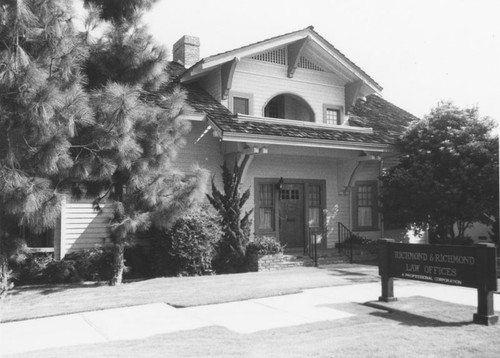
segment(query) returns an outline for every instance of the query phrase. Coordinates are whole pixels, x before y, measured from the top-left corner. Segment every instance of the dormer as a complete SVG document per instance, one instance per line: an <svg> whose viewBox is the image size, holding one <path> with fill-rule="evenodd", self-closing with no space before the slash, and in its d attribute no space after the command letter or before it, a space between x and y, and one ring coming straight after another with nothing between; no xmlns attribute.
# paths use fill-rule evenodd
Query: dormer
<svg viewBox="0 0 500 358"><path fill-rule="evenodd" d="M283 123L313 125L342 129L349 127L349 115L357 100L373 94L379 94L382 89L380 85L321 36L311 26L304 29L272 38L202 59L186 70L178 79L181 83L187 84L195 82L208 92L238 118L246 120L250 118L257 120L284 119Z"/></svg>

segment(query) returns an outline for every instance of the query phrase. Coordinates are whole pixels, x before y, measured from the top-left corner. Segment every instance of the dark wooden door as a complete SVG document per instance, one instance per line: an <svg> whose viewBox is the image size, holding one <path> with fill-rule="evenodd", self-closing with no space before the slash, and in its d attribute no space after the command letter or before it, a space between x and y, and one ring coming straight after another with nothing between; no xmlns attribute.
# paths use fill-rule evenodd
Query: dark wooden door
<svg viewBox="0 0 500 358"><path fill-rule="evenodd" d="M304 188L303 184L284 184L280 191L279 198L279 209L280 239L281 243L286 245L289 248L294 248L303 247L304 241Z"/></svg>

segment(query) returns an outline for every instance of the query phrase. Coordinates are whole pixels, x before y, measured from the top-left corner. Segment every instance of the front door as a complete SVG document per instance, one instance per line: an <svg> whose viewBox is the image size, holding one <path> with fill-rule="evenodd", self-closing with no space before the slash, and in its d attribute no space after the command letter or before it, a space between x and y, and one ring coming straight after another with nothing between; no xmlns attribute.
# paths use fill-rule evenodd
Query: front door
<svg viewBox="0 0 500 358"><path fill-rule="evenodd" d="M279 218L280 238L281 244L286 244L287 248L294 248L303 247L304 243L304 184L284 184L279 194Z"/></svg>

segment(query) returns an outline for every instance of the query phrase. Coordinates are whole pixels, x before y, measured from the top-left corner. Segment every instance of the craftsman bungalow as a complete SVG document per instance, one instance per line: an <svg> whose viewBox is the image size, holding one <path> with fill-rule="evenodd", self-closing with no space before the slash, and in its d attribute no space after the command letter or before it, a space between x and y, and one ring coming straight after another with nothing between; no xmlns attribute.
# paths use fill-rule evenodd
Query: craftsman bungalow
<svg viewBox="0 0 500 358"><path fill-rule="evenodd" d="M188 103L193 109L189 118L194 123L185 150L180 154L176 165L188 172L194 162L214 173L219 173L221 164L225 159L230 165L236 161L243 167L242 189L250 188L251 192L246 209L253 209L253 231L255 235L270 235L276 237L289 248L304 248L310 229L328 228L328 236L321 239L321 247L328 248L335 246L340 225L371 239L401 236L402 230L389 232L390 227L385 227L378 212L378 178L385 166L394 164L397 158L391 146L396 138L415 117L383 99L380 94L382 87L373 79L310 27L199 60L198 55L199 39L185 35L174 46L174 60L170 67L171 75L188 92Z"/></svg>
<svg viewBox="0 0 500 358"><path fill-rule="evenodd" d="M253 235L273 235L290 248L303 248L311 229L328 227L328 234L321 236L320 247L329 248L335 245L339 228L343 227L370 239L402 236L402 230L396 231L385 226L377 210L379 185L378 178L384 167L394 164L397 158L392 148L395 139L415 117L381 98L382 87L366 73L310 27L199 60L199 39L185 35L174 45L172 61L169 68L172 79L186 90L189 107L184 116L193 123L185 148L179 154L175 165L188 173L196 163L220 177L220 167L224 160L231 164L237 161L243 169L242 188L252 190L245 209L253 209ZM101 213L93 212L91 202L70 202L63 203L60 226L54 236L55 258L61 258L68 252L105 243L110 211L105 205Z"/></svg>

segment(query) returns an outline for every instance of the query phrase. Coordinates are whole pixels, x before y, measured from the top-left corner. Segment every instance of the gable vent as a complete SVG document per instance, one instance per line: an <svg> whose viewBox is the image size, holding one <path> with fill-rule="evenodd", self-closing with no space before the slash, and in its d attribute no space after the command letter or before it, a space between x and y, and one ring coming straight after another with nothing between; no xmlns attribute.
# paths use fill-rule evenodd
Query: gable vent
<svg viewBox="0 0 500 358"><path fill-rule="evenodd" d="M274 50L258 54L251 57L251 59L283 65L287 65L287 49L288 48L284 47L282 48L274 49Z"/></svg>
<svg viewBox="0 0 500 358"><path fill-rule="evenodd" d="M325 70L321 67L312 62L306 58L302 56L301 56L299 60L298 67L300 68L317 71L321 72L325 72Z"/></svg>

